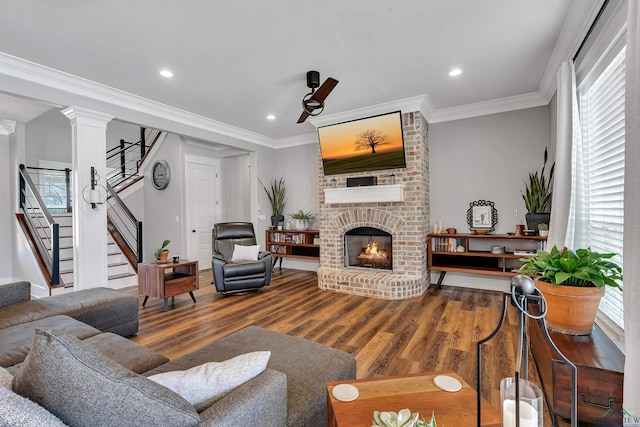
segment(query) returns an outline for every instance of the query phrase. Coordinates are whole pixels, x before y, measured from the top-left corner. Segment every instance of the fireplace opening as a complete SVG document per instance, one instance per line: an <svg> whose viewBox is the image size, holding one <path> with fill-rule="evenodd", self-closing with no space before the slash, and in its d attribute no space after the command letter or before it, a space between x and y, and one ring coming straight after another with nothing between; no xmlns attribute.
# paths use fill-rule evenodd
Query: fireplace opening
<svg viewBox="0 0 640 427"><path fill-rule="evenodd" d="M371 227L359 227L348 231L344 236L344 257L345 267L354 267L392 270L392 235L382 230Z"/></svg>

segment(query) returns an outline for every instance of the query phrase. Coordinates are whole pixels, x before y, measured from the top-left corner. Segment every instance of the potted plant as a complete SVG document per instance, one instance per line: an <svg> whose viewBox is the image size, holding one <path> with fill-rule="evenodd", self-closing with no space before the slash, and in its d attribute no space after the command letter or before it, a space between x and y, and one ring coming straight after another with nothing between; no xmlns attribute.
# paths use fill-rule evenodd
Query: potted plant
<svg viewBox="0 0 640 427"><path fill-rule="evenodd" d="M591 333L601 298L604 294L606 285L621 290L622 268L608 259L616 255L612 253L601 254L593 251L589 248L573 250L567 249L559 250L555 245L550 252L538 251L536 255L522 260L523 266L517 271L522 274L531 275L536 282L536 286L546 299L547 305L547 313L546 317L548 326L558 332L575 335L587 335Z"/></svg>
<svg viewBox="0 0 640 427"><path fill-rule="evenodd" d="M540 237L548 237L549 232L548 228L548 224L544 223L540 223L537 227L538 229L538 233Z"/></svg>
<svg viewBox="0 0 640 427"><path fill-rule="evenodd" d="M165 249L168 245L171 242L168 240L164 240L160 248L155 251L155 258L161 263L167 262L168 258L169 250Z"/></svg>
<svg viewBox="0 0 640 427"><path fill-rule="evenodd" d="M530 172L528 176L528 180L525 180L525 191L522 195L528 213L526 215L527 229L532 230L538 230L537 225L541 223L549 224L551 204L552 200L552 188L555 165L555 162L552 164L547 177L545 177L545 171L548 159L548 150L545 148L543 160L543 165L541 171Z"/></svg>
<svg viewBox="0 0 640 427"><path fill-rule="evenodd" d="M290 216L295 220L295 229L300 230L304 230L308 229L309 224L315 219L315 215L310 212L306 212L301 209L295 213Z"/></svg>
<svg viewBox="0 0 640 427"><path fill-rule="evenodd" d="M286 205L286 191L284 179L282 177L278 180L274 178L269 189L268 190L260 180L260 182L269 200L272 210L271 223L273 228L275 228L284 221L284 217L283 212Z"/></svg>

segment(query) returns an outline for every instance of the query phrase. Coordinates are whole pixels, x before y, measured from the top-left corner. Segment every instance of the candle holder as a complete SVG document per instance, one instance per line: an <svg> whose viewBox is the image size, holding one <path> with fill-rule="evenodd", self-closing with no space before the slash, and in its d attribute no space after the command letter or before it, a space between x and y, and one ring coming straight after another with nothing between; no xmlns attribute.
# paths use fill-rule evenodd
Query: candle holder
<svg viewBox="0 0 640 427"><path fill-rule="evenodd" d="M543 417L542 392L538 386L528 381L528 359L529 343L528 330L526 326L527 319L534 319L543 321L543 334L545 339L562 361L571 368L571 427L577 427L577 367L559 351L549 335L545 319L547 307L544 297L536 288L532 278L524 275L516 275L510 280L511 292L503 294L503 304L501 318L496 328L487 337L477 342L477 425L481 426L482 380L482 345L492 339L502 327L506 318L507 308L507 300L510 296L511 302L518 310L518 350L514 376L502 379L500 384L501 402L501 409L503 417L503 427L543 427ZM529 313L528 308L529 303L538 305L540 314Z"/></svg>

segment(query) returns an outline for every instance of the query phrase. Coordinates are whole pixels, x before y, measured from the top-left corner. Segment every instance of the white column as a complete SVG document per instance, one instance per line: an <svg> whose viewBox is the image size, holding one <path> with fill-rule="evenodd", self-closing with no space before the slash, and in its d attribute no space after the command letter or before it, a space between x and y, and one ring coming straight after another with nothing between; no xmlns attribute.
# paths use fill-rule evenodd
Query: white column
<svg viewBox="0 0 640 427"><path fill-rule="evenodd" d="M17 189L11 185L14 181L11 174L17 169L12 164L10 140L10 135L14 132L15 128L16 122L7 120L0 120L0 198L6 202L0 204L0 282L7 282L12 280L13 271L12 256L12 232L15 222L12 212L12 204L8 202L14 199Z"/></svg>
<svg viewBox="0 0 640 427"><path fill-rule="evenodd" d="M106 198L105 186L106 168L106 126L113 116L77 107L69 107L61 112L70 120L72 129L73 199L73 228L74 286L76 290L98 287L106 287L108 282L107 259L107 204L98 204L95 209L84 199L89 200L89 190L91 182L91 166L97 171L97 181L102 200Z"/></svg>

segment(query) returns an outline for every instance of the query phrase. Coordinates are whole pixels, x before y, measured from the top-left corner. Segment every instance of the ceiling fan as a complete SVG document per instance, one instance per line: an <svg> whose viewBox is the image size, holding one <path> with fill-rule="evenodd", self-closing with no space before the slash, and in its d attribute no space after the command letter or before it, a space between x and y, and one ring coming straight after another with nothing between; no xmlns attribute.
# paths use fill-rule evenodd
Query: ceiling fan
<svg viewBox="0 0 640 427"><path fill-rule="evenodd" d="M302 102L303 111L297 122L298 124L303 122L310 116L317 116L324 110L324 101L338 83L336 79L329 77L320 87L320 75L318 71L310 71L306 73L307 81L307 86L312 90L304 96Z"/></svg>

